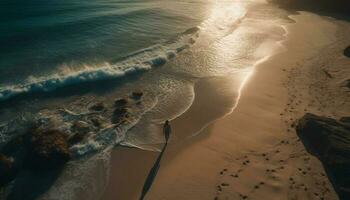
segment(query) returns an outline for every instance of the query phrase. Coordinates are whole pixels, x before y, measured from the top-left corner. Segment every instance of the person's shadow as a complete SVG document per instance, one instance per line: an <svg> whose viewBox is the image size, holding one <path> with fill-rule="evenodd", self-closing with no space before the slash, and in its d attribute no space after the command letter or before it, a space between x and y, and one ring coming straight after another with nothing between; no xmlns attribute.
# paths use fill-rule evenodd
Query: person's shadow
<svg viewBox="0 0 350 200"><path fill-rule="evenodd" d="M165 136L165 143L155 163L151 169L146 179L141 193L140 200L143 200L147 193L151 187L153 182L154 181L160 167L160 162L162 158L164 152L168 144L168 141L170 137L171 129L170 125L168 120L167 120L164 125L163 128L163 132Z"/></svg>

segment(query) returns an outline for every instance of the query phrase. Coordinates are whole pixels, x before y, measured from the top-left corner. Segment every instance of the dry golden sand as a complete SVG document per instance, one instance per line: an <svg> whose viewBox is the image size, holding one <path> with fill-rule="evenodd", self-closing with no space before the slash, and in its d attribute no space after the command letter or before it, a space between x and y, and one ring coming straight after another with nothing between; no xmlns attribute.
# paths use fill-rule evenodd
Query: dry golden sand
<svg viewBox="0 0 350 200"><path fill-rule="evenodd" d="M350 38L345 38L346 34L350 35L350 25L346 22L335 21L307 13L291 17L298 22L288 26L287 40L283 42L286 50L268 59L257 67L241 91L241 95L238 105L232 113L215 121L208 126L197 136L180 143L171 143L164 156L158 175L146 199L155 200L260 199L338 199L324 172L322 165L317 159L307 153L295 133L292 123L306 112L335 117L350 115L350 100L348 88L342 86L343 82L350 77L350 60L342 55L342 51L350 42ZM122 147L118 147L113 153L112 160L110 182L102 199L110 199L129 200L138 199L144 180L158 153ZM184 131L195 130L200 126L201 120L190 120L205 118L203 112L193 112L184 117L172 121L173 135L181 135ZM203 106L208 99L208 92L205 87L207 83L202 83L201 87L196 87L196 98L194 106L199 104ZM216 88L227 87L226 81L214 81ZM218 106L233 103L228 101L213 100ZM212 110L207 111L207 115L224 113L225 109L221 111ZM325 71L329 72L332 77L328 76Z"/></svg>

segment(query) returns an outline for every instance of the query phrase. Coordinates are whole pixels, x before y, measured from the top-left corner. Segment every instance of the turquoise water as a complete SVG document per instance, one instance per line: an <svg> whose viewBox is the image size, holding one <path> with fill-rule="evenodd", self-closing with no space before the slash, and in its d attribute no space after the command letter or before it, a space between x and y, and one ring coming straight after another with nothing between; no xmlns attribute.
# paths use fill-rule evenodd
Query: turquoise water
<svg viewBox="0 0 350 200"><path fill-rule="evenodd" d="M110 66L119 62L135 52L161 44L163 48L165 42L175 40L185 31L190 28L195 27L203 21L207 11L208 1L136 0L52 0L48 1L40 0L2 0L0 6L0 100L9 98L15 95L33 90L49 90L66 85L79 83L91 73L78 80L71 76L69 81L55 79L51 77L66 72L83 72L82 68L94 68L105 67L107 62ZM149 55L139 55L138 63L154 58L159 52ZM113 78L97 72L89 81L97 79ZM128 66L123 66L122 72L137 64L133 62Z"/></svg>

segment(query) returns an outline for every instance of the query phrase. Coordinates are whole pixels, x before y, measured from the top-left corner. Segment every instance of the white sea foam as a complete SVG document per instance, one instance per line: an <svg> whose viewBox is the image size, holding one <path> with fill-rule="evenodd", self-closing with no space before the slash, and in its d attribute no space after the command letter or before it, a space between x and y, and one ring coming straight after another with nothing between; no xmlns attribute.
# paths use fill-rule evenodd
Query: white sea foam
<svg viewBox="0 0 350 200"><path fill-rule="evenodd" d="M69 70L65 73L58 73L42 77L30 77L24 82L19 84L7 85L0 87L0 101L7 100L18 95L39 92L48 92L67 86L96 81L116 79L131 74L146 71L152 69L152 67L157 67L165 64L168 60L173 58L178 53L189 47L189 46L194 40L194 31L185 32L179 36L177 40L171 43L170 42L166 42L143 49L133 53L125 57L120 62L112 63L104 63L98 66L85 66L84 69L77 71L73 71Z"/></svg>

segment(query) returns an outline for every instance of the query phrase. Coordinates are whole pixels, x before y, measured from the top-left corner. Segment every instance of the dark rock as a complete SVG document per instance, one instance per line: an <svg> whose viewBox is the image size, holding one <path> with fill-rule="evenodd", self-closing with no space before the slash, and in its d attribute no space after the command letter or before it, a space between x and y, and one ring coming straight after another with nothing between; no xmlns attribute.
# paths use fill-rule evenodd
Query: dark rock
<svg viewBox="0 0 350 200"><path fill-rule="evenodd" d="M126 108L116 108L114 111L112 118L112 123L114 124L118 124L123 122L128 118L129 110Z"/></svg>
<svg viewBox="0 0 350 200"><path fill-rule="evenodd" d="M189 41L190 44L194 44L196 41L192 38L190 38Z"/></svg>
<svg viewBox="0 0 350 200"><path fill-rule="evenodd" d="M30 138L28 134L23 134L25 135L20 135L15 137L4 145L1 150L0 153L0 188L6 185L16 178L18 173L21 169L26 158L28 152L28 148L30 143Z"/></svg>
<svg viewBox="0 0 350 200"><path fill-rule="evenodd" d="M4 145L0 152L0 187L2 187L14 180L15 185L18 183L18 179L22 180L21 175L23 172L43 174L47 171L57 170L61 168L70 158L66 134L57 130L46 130L38 128L32 128L24 134L16 137ZM34 180L28 180L30 185Z"/></svg>
<svg viewBox="0 0 350 200"><path fill-rule="evenodd" d="M90 125L87 123L83 121L75 121L72 126L72 131L75 133L70 137L68 138L68 142L70 146L78 143L82 141L90 130Z"/></svg>
<svg viewBox="0 0 350 200"><path fill-rule="evenodd" d="M114 102L115 107L123 107L127 105L128 104L128 100L124 98L122 98L115 100L115 104Z"/></svg>
<svg viewBox="0 0 350 200"><path fill-rule="evenodd" d="M70 146L74 145L80 142L84 139L87 134L83 132L78 132L76 133L70 137L69 137L68 141L69 145Z"/></svg>
<svg viewBox="0 0 350 200"><path fill-rule="evenodd" d="M113 115L117 116L121 116L122 115L123 116L129 113L129 109L127 108L116 108L114 111Z"/></svg>
<svg viewBox="0 0 350 200"><path fill-rule="evenodd" d="M322 117L307 113L300 119L296 128L298 136L300 137L306 148L310 153L316 156L321 160L334 187L338 194L340 199L350 199L350 130L349 117L344 118L340 121L330 118Z"/></svg>
<svg viewBox="0 0 350 200"><path fill-rule="evenodd" d="M103 125L103 120L102 122L101 118L97 117L95 117L91 119L90 120L95 127L101 128Z"/></svg>
<svg viewBox="0 0 350 200"><path fill-rule="evenodd" d="M350 46L348 46L344 51L344 55L350 58Z"/></svg>
<svg viewBox="0 0 350 200"><path fill-rule="evenodd" d="M0 188L12 181L16 176L17 172L17 170L14 166L12 160L6 156L2 154L0 154Z"/></svg>
<svg viewBox="0 0 350 200"><path fill-rule="evenodd" d="M143 92L139 91L135 92L132 92L131 97L134 99L141 99L142 95L143 97Z"/></svg>
<svg viewBox="0 0 350 200"><path fill-rule="evenodd" d="M71 156L68 148L67 135L59 130L50 130L34 129L30 131L31 138L31 142L28 154L25 165L29 168L33 170L42 170L59 168L69 160Z"/></svg>
<svg viewBox="0 0 350 200"><path fill-rule="evenodd" d="M350 79L344 81L344 86L348 88L350 88Z"/></svg>
<svg viewBox="0 0 350 200"><path fill-rule="evenodd" d="M350 124L350 117L344 117L340 118L340 120L341 122Z"/></svg>
<svg viewBox="0 0 350 200"><path fill-rule="evenodd" d="M83 121L75 121L72 126L72 130L74 131L86 133L87 131L88 133L90 129L90 125L87 123Z"/></svg>
<svg viewBox="0 0 350 200"><path fill-rule="evenodd" d="M189 34L193 34L199 31L200 29L197 27L193 27L191 28L190 28L183 32L183 34L186 34L184 35Z"/></svg>
<svg viewBox="0 0 350 200"><path fill-rule="evenodd" d="M105 104L103 102L99 102L95 104L90 107L89 109L93 111L101 111L105 110Z"/></svg>
<svg viewBox="0 0 350 200"><path fill-rule="evenodd" d="M1 150L1 154L2 153L6 155L10 155L12 157L16 157L15 155L22 152L19 152L24 150L21 148L24 148L29 145L30 141L30 137L27 135L20 135L7 142Z"/></svg>

